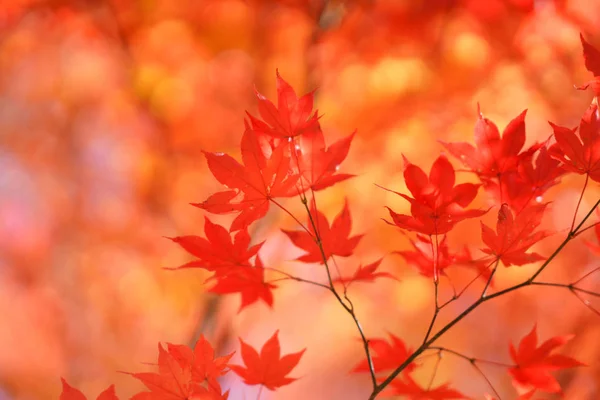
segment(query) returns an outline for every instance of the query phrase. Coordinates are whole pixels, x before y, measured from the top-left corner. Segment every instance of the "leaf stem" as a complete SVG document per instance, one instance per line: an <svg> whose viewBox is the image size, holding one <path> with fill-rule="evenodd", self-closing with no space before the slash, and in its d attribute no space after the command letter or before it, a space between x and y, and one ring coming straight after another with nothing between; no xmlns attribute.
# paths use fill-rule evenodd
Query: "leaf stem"
<svg viewBox="0 0 600 400"><path fill-rule="evenodd" d="M314 237L312 233L303 223L299 221L299 219L292 214L289 210L284 207L276 200L272 198L268 199L275 205L286 213L291 217L299 224L301 228L307 232L311 237Z"/></svg>
<svg viewBox="0 0 600 400"><path fill-rule="evenodd" d="M509 364L493 361L471 357L459 352L445 347L439 346L431 346L426 350L437 350L449 353L464 359L470 362L477 363L483 363L499 367L512 368L516 366L513 364Z"/></svg>
<svg viewBox="0 0 600 400"><path fill-rule="evenodd" d="M573 292L577 292L589 295L596 297L600 297L600 293L594 292L575 286L572 284L566 284L546 282L533 282L530 284L538 286L545 286L563 288L567 289Z"/></svg>
<svg viewBox="0 0 600 400"><path fill-rule="evenodd" d="M530 279L531 283L549 264L549 263L566 245L570 240L574 238L579 230L590 216L591 216L594 211L600 204L600 199L598 199L594 205L584 217L574 230L572 228L567 236L567 237L555 251Z"/></svg>
<svg viewBox="0 0 600 400"><path fill-rule="evenodd" d="M491 284L494 276L498 268L500 260L499 256L496 260L490 276L487 281L480 297L485 299L487 290Z"/></svg>
<svg viewBox="0 0 600 400"><path fill-rule="evenodd" d="M435 363L433 372L431 377L430 378L427 388L427 390L428 392L431 388L436 377L440 362L441 362L442 356L441 357L442 351L438 351L437 356L436 362Z"/></svg>
<svg viewBox="0 0 600 400"><path fill-rule="evenodd" d="M574 285L575 285L579 283L594 273L600 270L600 267L598 267L587 273L580 278L571 284Z"/></svg>
<svg viewBox="0 0 600 400"><path fill-rule="evenodd" d="M424 343L427 341L431 333L441 309L439 302L439 244L437 230L437 219L434 223L435 229L435 250L434 248L433 241L430 235L430 238L432 254L433 270L434 293L435 301L435 306L434 313L431 320L425 336L423 342Z"/></svg>
<svg viewBox="0 0 600 400"><path fill-rule="evenodd" d="M600 222L597 222L577 232L577 235L581 235L582 234L586 231L595 227L600 224Z"/></svg>
<svg viewBox="0 0 600 400"><path fill-rule="evenodd" d="M476 363L483 363L488 364L499 367L510 368L515 366L498 362L485 360L467 356L454 350L443 347L432 346L427 349L430 350L437 350L440 357L443 351L468 361L471 365L483 378L494 393L497 398L500 399L500 395L499 394L489 379L485 374L481 368Z"/></svg>
<svg viewBox="0 0 600 400"><path fill-rule="evenodd" d="M448 300L440 306L440 310L457 300L462 296L471 285L481 277L483 273L481 272L480 272L467 284L461 290ZM494 259L490 264L486 266L486 270L487 269L496 261Z"/></svg>
<svg viewBox="0 0 600 400"><path fill-rule="evenodd" d="M323 288L329 290L329 286L318 282L313 281L298 277L281 270L274 268L267 267L263 267L264 271L265 270L276 272L286 276L284 278L280 278L269 281L269 283L274 282L285 280L292 280L309 284Z"/></svg>
<svg viewBox="0 0 600 400"><path fill-rule="evenodd" d="M587 173L586 176L584 184L575 210L570 230L572 232L575 225L578 212L580 206L586 189L588 184L589 178L589 173Z"/></svg>

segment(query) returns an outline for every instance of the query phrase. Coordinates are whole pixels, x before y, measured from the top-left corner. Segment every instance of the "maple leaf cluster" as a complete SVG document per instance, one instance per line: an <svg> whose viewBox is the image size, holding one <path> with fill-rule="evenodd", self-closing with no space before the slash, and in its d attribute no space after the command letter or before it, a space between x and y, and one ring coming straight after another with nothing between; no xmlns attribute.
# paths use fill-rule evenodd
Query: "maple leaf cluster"
<svg viewBox="0 0 600 400"><path fill-rule="evenodd" d="M220 225L211 222L210 219L206 218L204 228L206 238L198 236L186 236L176 237L171 239L198 259L187 263L177 268L201 268L215 273L208 281L217 281L208 291L221 294L230 293L240 293L242 298L241 309L261 299L268 305L272 305L273 301L272 289L277 287L264 281L264 266L257 254L263 244L250 245L251 239L246 227L233 235Z"/></svg>
<svg viewBox="0 0 600 400"><path fill-rule="evenodd" d="M253 222L265 216L271 205L276 204L275 199L297 196L309 190L316 191L329 187L352 176L348 174L338 174L339 165L347 156L354 134L326 147L323 133L318 122L317 111L312 112L314 94L310 93L298 98L291 86L277 72L278 107L257 92L259 110L262 120L247 113L249 119L245 121L245 130L242 136L241 147L242 164L227 154L205 152L209 169L218 181L226 186L227 190L215 193L206 200L193 205L212 213L221 214L235 212L239 213L232 223L230 231L237 231L245 228Z"/></svg>
<svg viewBox="0 0 600 400"><path fill-rule="evenodd" d="M526 109L510 121L501 134L496 124L482 114L478 105L478 116L474 131L475 146L467 142L453 143L441 142L445 149L460 162L478 179L479 183L456 183L456 170L443 154L437 158L428 173L404 157L404 181L410 194L385 189L401 197L410 204L410 214L398 213L388 207L390 219L387 223L398 228L409 240L412 249L395 251L422 275L433 279L436 286L436 308L430 331L439 311L437 288L440 276L445 276L449 268L460 265L472 268L486 283L482 298L493 281L496 266L501 263L507 267L525 265L546 260L546 257L532 250L533 245L554 233L540 228L545 211L549 208L549 203L544 201L547 191L558 184L563 176L569 173L585 175L584 192L589 180L600 182L600 125L597 98L592 104L581 119L579 128L565 128L550 122L552 136L545 143L534 143L526 147ZM571 337L555 337L536 348L536 327L522 341L518 350L510 345L510 355L516 365L508 370L522 399L530 398L537 391L560 392L560 387L549 372L583 365L570 357L548 354ZM458 250L450 248L449 236L458 223L471 219L481 217L491 209L479 209L471 207L481 187L494 205L499 204L495 230L481 221L481 256L475 258L468 246ZM373 353L371 369L366 360L355 368L354 372L389 373L402 365L412 353L398 337L390 334L391 344L380 338L368 340ZM420 386L410 375L416 367L414 361L406 366L383 393L393 395L403 395L413 399L452 399L467 397L444 384L436 388ZM590 84L598 96L597 81L600 71L600 53L582 38L586 67L594 73L595 80ZM595 243L587 242L593 252L598 248ZM596 223L596 234L600 239L600 229ZM455 291L454 296L447 304L459 297Z"/></svg>
<svg viewBox="0 0 600 400"><path fill-rule="evenodd" d="M208 291L219 294L240 293L242 298L240 311L260 299L269 306L273 305L273 290L278 286L265 280L265 268L258 254L263 242L252 245L248 231L249 225L265 216L272 205L289 213L279 202L280 198L300 197L305 204L310 203L307 224L300 230L282 230L294 245L306 253L295 260L300 262L325 264L332 256L345 257L351 256L363 235L351 235L352 220L347 200L341 212L330 222L324 214L318 210L314 196L316 192L353 177L353 174L339 173L340 165L347 157L355 132L327 147L319 122L318 112L313 110L314 92L298 97L292 87L277 73L277 106L257 91L259 118L248 112L240 147L242 164L227 154L205 152L209 169L218 181L226 186L226 190L210 195L204 202L191 204L214 214L237 214L228 229L205 218L204 237L190 235L170 238L197 259L173 269L200 268L215 273L206 282L215 282ZM364 265L359 265L354 272L332 278L329 284L340 283L346 286L355 281L372 282L378 278L394 278L390 273L378 271L382 259ZM309 201L307 193L313 196Z"/></svg>
<svg viewBox="0 0 600 400"><path fill-rule="evenodd" d="M445 149L479 179L480 184L466 183L456 184L455 169L443 155L435 161L428 175L419 167L411 163L405 157L404 179L411 196L390 190L410 202L410 215L400 214L388 208L391 219L388 223L408 232L417 232L417 239L409 241L415 251L396 251L423 275L436 277L449 267L466 263L475 266L480 276L486 279L486 267L499 260L506 266L519 266L545 260L544 256L530 251L531 247L553 233L548 231L537 231L548 205L543 199L548 190L559 183L561 177L568 173L583 175L589 180L600 182L600 125L597 103L595 99L581 119L578 129L563 127L550 122L552 137L544 143L534 143L526 148L526 109L510 121L501 134L495 123L483 116L478 105L478 116L474 130L474 145L464 142L453 143L441 142ZM468 219L480 217L490 210L468 209L481 186L495 204L500 204L495 232L481 222L482 252L490 258L472 258L468 249L459 256L452 256L446 236L459 223ZM582 38L586 67L596 76L591 84L597 94L597 78L600 74L600 52Z"/></svg>
<svg viewBox="0 0 600 400"><path fill-rule="evenodd" d="M514 365L507 369L513 380L513 384L519 393L519 400L529 399L538 391L549 393L562 393L560 386L551 373L563 369L586 365L570 357L558 354L549 354L573 338L573 335L552 337L538 346L537 337L537 324L532 329L520 342L518 348L509 342L509 353ZM382 393L386 396L404 396L410 399L446 400L461 399L468 399L469 397L454 389L447 383L434 387L430 384L426 386L421 385L413 378L412 374L418 366L418 362L410 362L404 370L401 376L392 381L388 389ZM389 341L383 338L374 338L369 341L369 346L373 352L372 361L374 371L379 375L390 371L405 362L412 352L400 338L392 334L388 334ZM352 372L364 373L370 370L368 360L364 360L355 366ZM487 395L486 399L493 400L493 396ZM474 362L475 358L468 361Z"/></svg>
<svg viewBox="0 0 600 400"><path fill-rule="evenodd" d="M287 279L313 284L331 292L354 320L369 358L357 364L351 372L371 374L375 394L439 400L469 398L448 384L422 386L413 374L421 365L417 358L437 337L428 341L438 313L443 307L438 304L438 285L449 269L457 266L468 267L486 282L481 301L492 284L497 265L520 266L547 260L532 248L553 232L539 229L550 203L544 201L548 190L557 185L563 176L570 173L585 175L584 192L589 180L600 183L600 116L596 98L582 118L578 128L567 128L551 123L552 136L547 141L526 146L526 109L510 121L501 134L495 123L483 116L479 108L474 130L474 143L441 143L448 153L459 161L478 182L458 182L457 170L445 155L440 155L427 172L404 157L403 177L409 194L386 189L408 202L409 210L405 215L387 207L390 220L385 222L397 228L408 238L411 249L394 251L435 284L436 311L423 344L416 350L410 349L402 339L390 333L388 338L366 338L346 291L352 282L373 282L379 278L397 278L379 269L383 258L358 267L350 273L340 271L335 260L353 256L363 234L352 234L352 219L347 198L340 212L331 221L317 206L316 193L354 176L339 172L340 165L347 157L355 132L327 147L317 111L313 109L314 91L298 97L293 89L277 72L277 106L257 91L258 116L247 113L240 145L241 161L223 153L204 152L209 170L226 188L193 205L213 214L234 214L229 228L205 218L203 236L189 235L169 238L196 259L172 269L201 268L211 273L209 291L218 294L240 293L240 311L259 301L273 307L275 282ZM229 391L223 392L218 379L232 370L248 385L260 385L272 391L296 380L288 375L299 362L306 349L282 356L277 330L258 352L240 338L242 365L230 364L233 353L218 358L209 342L202 336L193 349L182 345L158 346L158 372L127 373L143 383L149 389L132 399L227 399ZM531 398L537 391L557 393L562 390L550 372L583 364L569 357L550 353L570 340L571 336L557 336L537 346L537 333L535 325L516 348L510 343L509 354L514 364L506 366L521 399ZM264 265L259 253L265 242L253 242L248 228L266 215L273 206L287 213L301 227L296 230L282 230L292 244L304 252L295 261L324 267L328 280L323 283L300 278ZM482 248L452 248L451 235L458 224L485 216L493 208L497 213L495 229L480 222ZM595 76L589 85L599 95L600 53L582 38L586 66ZM294 196L301 201L307 212L306 226L280 202ZM63 380L62 400L83 400L83 394ZM481 188L493 206L479 209L473 205ZM103 400L117 399L112 385L97 398ZM270 273L283 273L284 279L267 280ZM597 243L587 242L592 251L599 252ZM329 269L329 262L335 263L337 276ZM474 364L476 360L451 351ZM594 230L600 241L600 224ZM337 285L343 285L343 294L338 293ZM461 296L455 292L451 301Z"/></svg>
<svg viewBox="0 0 600 400"><path fill-rule="evenodd" d="M232 371L241 377L247 385L262 385L270 390L275 390L296 380L287 376L297 365L305 350L281 357L279 338L277 330L267 341L262 348L260 354L252 347L241 340L241 353L244 366L228 363L235 353L217 358L211 345L202 335L192 350L189 346L167 343L166 349L159 343L158 348L158 372L126 373L142 382L149 390L134 395L131 400L227 400L230 391L223 392L218 379L230 371ZM59 400L86 400L85 395L62 379L63 389ZM97 397L97 400L119 400L112 385Z"/></svg>

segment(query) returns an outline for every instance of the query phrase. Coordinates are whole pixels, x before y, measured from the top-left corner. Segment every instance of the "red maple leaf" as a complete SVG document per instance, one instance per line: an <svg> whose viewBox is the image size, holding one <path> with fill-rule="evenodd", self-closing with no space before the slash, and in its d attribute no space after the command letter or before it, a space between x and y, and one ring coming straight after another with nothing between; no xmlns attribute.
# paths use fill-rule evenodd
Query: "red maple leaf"
<svg viewBox="0 0 600 400"><path fill-rule="evenodd" d="M596 104L592 104L582 118L580 122L579 131L579 138L576 134L576 129L572 129L561 127L551 123L554 130L554 136L557 142L551 148L551 152L552 156L564 163L564 167L570 171L579 174L587 174L593 181L600 182L600 122L598 119L598 110Z"/></svg>
<svg viewBox="0 0 600 400"><path fill-rule="evenodd" d="M228 190L216 193L203 202L192 204L211 213L222 214L237 211L241 212L232 223L230 231L235 231L243 229L253 222L263 217L268 211L270 201L277 197L289 197L297 194L296 185L300 175L290 173L291 167L288 143L284 141L270 141L258 132L250 128L246 122L246 128L241 140L241 149L243 165L230 156L223 153L204 153L207 159L209 169L218 181L226 186Z"/></svg>
<svg viewBox="0 0 600 400"><path fill-rule="evenodd" d="M310 217L308 227L310 233L305 231L294 231L282 230L290 239L294 245L309 253L299 257L296 260L308 263L320 262L324 262L319 246L315 240L318 235L327 260L333 255L347 257L351 255L363 235L350 236L352 221L347 201L345 201L343 209L334 219L330 227L328 220L323 213L315 209L313 201L310 210L312 220L317 228L317 233L313 228Z"/></svg>
<svg viewBox="0 0 600 400"><path fill-rule="evenodd" d="M547 148L542 146L536 154L530 153L519 158L519 163L516 171L509 171L505 173L499 185L488 185L486 189L491 192L495 192L497 198L508 203L513 210L520 211L534 201L541 204L544 195L547 190L559 183L558 178L567 173L560 161L551 157Z"/></svg>
<svg viewBox="0 0 600 400"><path fill-rule="evenodd" d="M280 354L280 347L277 330L269 340L262 347L260 354L252 347L245 343L240 337L241 349L241 353L245 366L234 365L230 365L231 370L243 378L245 383L249 385L262 385L270 390L275 390L280 387L291 383L297 379L295 378L286 377L298 363L306 349L295 353L288 354L282 357Z"/></svg>
<svg viewBox="0 0 600 400"><path fill-rule="evenodd" d="M210 271L217 271L237 266L245 266L250 265L250 259L256 255L264 242L250 246L251 239L246 228L235 233L233 241L230 233L222 226L211 222L209 218L205 217L205 221L204 230L206 238L192 235L169 238L198 259L182 265L173 269L190 268L201 268Z"/></svg>
<svg viewBox="0 0 600 400"><path fill-rule="evenodd" d="M59 400L87 400L85 396L82 392L77 389L72 387L68 384L64 378L61 378L62 386L62 391L60 395ZM98 395L97 400L119 400L115 393L114 385L108 386L108 388Z"/></svg>
<svg viewBox="0 0 600 400"><path fill-rule="evenodd" d="M557 393L561 392L560 385L550 373L552 371L586 365L572 358L557 354L550 354L553 350L563 345L573 338L574 335L560 336L554 337L537 346L537 339L536 324L533 328L521 341L517 350L510 342L510 354L512 359L516 366L508 370L513 379L513 384L519 393L525 393L536 389L546 392L553 393Z"/></svg>
<svg viewBox="0 0 600 400"><path fill-rule="evenodd" d="M186 268L202 268L216 273L206 281L216 281L215 285L208 291L220 294L240 293L242 297L240 311L245 307L261 299L271 307L273 303L273 296L271 292L276 286L264 281L264 267L257 254L263 243L249 247L251 239L246 229L238 231L232 240L230 232L220 225L212 223L209 219L205 217L205 233L206 239L198 236L186 236L171 238L170 239L181 245L184 249L199 259L185 264L175 269ZM256 256L254 266L250 259Z"/></svg>
<svg viewBox="0 0 600 400"><path fill-rule="evenodd" d="M189 346L167 343L167 351L179 364L183 368L191 367L191 381L202 383L206 381L209 387L220 393L221 389L216 379L228 372L227 364L234 353L224 356L215 358L214 348L205 338L202 334L195 345L193 351Z"/></svg>
<svg viewBox="0 0 600 400"><path fill-rule="evenodd" d="M433 238L421 235L417 235L416 241L409 239L415 251L402 250L393 252L404 258L407 263L417 268L420 274L426 277L434 277L434 268L437 262L437 270L439 274L446 275L445 271L448 267L461 265L474 268L479 272L483 279L488 279L490 272L488 268L488 263L484 260L474 260L468 248L464 247L461 252L457 253L450 252L446 234L437 243ZM437 252L435 250L437 245Z"/></svg>
<svg viewBox="0 0 600 400"><path fill-rule="evenodd" d="M400 396L409 400L443 400L464 399L468 399L468 397L456 390L449 387L449 384L444 384L434 388L424 388L417 384L407 373L400 379L396 379L391 382L389 390L384 391L385 395Z"/></svg>
<svg viewBox="0 0 600 400"><path fill-rule="evenodd" d="M494 179L499 179L505 172L516 170L518 162L520 157L536 150L538 145L532 147L523 153L519 154L523 147L526 139L525 121L526 109L506 126L501 137L497 127L492 121L482 115L478 106L478 113L479 117L475 125L475 138L476 148L467 142L451 143L441 142L448 151L463 162L469 168L478 175L484 184L489 184Z"/></svg>
<svg viewBox="0 0 600 400"><path fill-rule="evenodd" d="M349 151L350 146L356 132L338 141L326 148L323 132L319 129L309 134L304 135L295 139L292 150L294 155L293 160L302 178L298 185L301 191L311 189L315 191L321 190L354 176L350 174L344 174L338 173L341 164L345 159Z"/></svg>
<svg viewBox="0 0 600 400"><path fill-rule="evenodd" d="M593 46L586 41L580 32L580 38L582 45L585 64L586 69L592 73L594 77L594 79L579 87L576 89L584 90L591 86L593 91L596 96L600 95L600 52Z"/></svg>
<svg viewBox="0 0 600 400"><path fill-rule="evenodd" d="M412 352L406 345L402 339L388 332L390 342L383 338L377 338L369 339L369 347L372 351L372 360L374 369L376 373L384 372L395 369L405 361ZM354 367L352 372L369 372L370 368L367 360L363 360ZM413 362L406 367L405 371L411 372L416 366Z"/></svg>
<svg viewBox="0 0 600 400"><path fill-rule="evenodd" d="M482 239L487 247L481 250L488 254L493 255L502 261L506 267L513 265L519 266L546 259L544 257L534 252L528 253L529 248L539 241L549 236L551 233L547 231L539 231L534 233L534 231L540 224L547 204L540 204L527 207L514 217L507 204L503 204L499 210L496 228L496 233L481 221L482 235Z"/></svg>
<svg viewBox="0 0 600 400"><path fill-rule="evenodd" d="M264 277L264 267L258 255L254 266L242 266L229 269L226 274L221 275L217 274L209 279L217 281L215 285L209 289L210 292L220 294L241 293L241 303L239 311L248 306L261 299L269 306L273 306L273 297L272 290L278 287L273 284L265 282Z"/></svg>
<svg viewBox="0 0 600 400"><path fill-rule="evenodd" d="M207 388L201 386L201 383L194 380L192 372L192 365L188 363L182 363L174 356L167 351L159 344L158 347L159 351L158 364L159 372L127 373L142 382L151 391L139 393L133 396L130 400L183 400L213 398L214 399L227 399L227 394L220 394L220 387L214 388L210 386Z"/></svg>
<svg viewBox="0 0 600 400"><path fill-rule="evenodd" d="M414 199L404 194L388 190L399 195L411 203L411 216L396 213L387 207L394 223L387 222L401 228L429 235L439 235L447 233L459 222L469 218L479 217L487 212L486 210L464 210L475 198L479 185L464 183L455 186L455 170L444 156L440 156L433 164L428 177L422 169L406 160L406 165L404 171L404 177L408 188L414 197Z"/></svg>
<svg viewBox="0 0 600 400"><path fill-rule="evenodd" d="M352 276L346 277L338 277L332 282L336 283L337 282L345 284L349 284L353 282L374 282L378 278L389 278L397 280L398 279L389 273L377 271L383 259L380 259L372 263L364 266L360 265Z"/></svg>
<svg viewBox="0 0 600 400"><path fill-rule="evenodd" d="M258 108L260 115L264 121L258 119L249 114L253 129L259 132L264 133L279 138L289 138L305 134L309 134L320 128L319 127L317 112L312 113L314 96L314 92L308 93L298 98L294 90L280 75L277 70L276 75L278 104L277 107L269 100L257 91L256 92L258 100Z"/></svg>

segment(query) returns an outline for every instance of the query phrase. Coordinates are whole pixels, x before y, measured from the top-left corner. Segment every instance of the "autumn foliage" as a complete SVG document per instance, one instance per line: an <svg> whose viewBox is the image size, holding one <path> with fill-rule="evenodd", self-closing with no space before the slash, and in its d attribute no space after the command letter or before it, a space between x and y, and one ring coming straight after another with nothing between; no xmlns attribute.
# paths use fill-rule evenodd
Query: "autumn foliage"
<svg viewBox="0 0 600 400"><path fill-rule="evenodd" d="M600 398L600 204L600 1L562 0L0 0L0 316L0 400L57 399L61 400L368 399L395 398L414 400L483 399L575 400Z"/></svg>
<svg viewBox="0 0 600 400"><path fill-rule="evenodd" d="M538 277L567 243L592 226L598 236L598 223L585 225L600 201L581 219L575 212L569 232L552 232L541 227L546 210L553 205L546 199L547 191L568 174L584 175L582 197L590 181L600 182L600 129L596 97L583 116L578 130L550 124L552 136L543 143L534 143L526 147L526 110L517 115L502 132L477 109L474 144L445 142L441 145L480 182L457 183L457 168L444 154L438 157L428 171L404 158L403 175L408 192L381 188L401 197L409 206L408 214L396 213L390 206L388 223L407 237L414 250L397 251L418 273L432 280L435 290L435 310L422 343L409 345L400 337L389 333L387 338L371 337L360 323L347 288L358 281L378 285L378 278L397 278L394 274L378 270L382 258L346 271L337 265L340 259L352 256L364 235L353 231L349 199L340 199L341 211L331 220L318 208L318 192L353 177L342 168L355 133L327 147L318 112L312 108L314 91L299 97L278 72L276 104L256 91L259 115L246 114L239 155L203 152L211 173L226 188L193 205L207 211L203 236L182 236L169 238L194 258L173 270L200 268L212 274L207 280L208 290L218 294L240 294L240 312L260 300L272 308L279 281L312 285L330 292L353 321L365 353L350 372L370 375L373 387L368 398L396 396L411 399L463 399L470 398L449 382L436 385L419 383L414 374L422 367L421 358L433 354L440 360L444 354L466 361L483 376L489 387L485 396L489 399L500 397L480 366L491 365L505 369L521 399L531 398L538 393L561 393L561 387L553 373L585 364L558 352L574 335L547 338L539 345L536 326L515 345L511 343L506 347L511 363L476 358L437 344L439 338L484 302L527 286L550 286L571 292L598 315L598 311L581 296L598 295L578 285L589 273L573 283L545 282ZM216 356L212 346L202 335L193 348L174 344L158 345L157 372L125 372L143 383L148 390L135 395L132 399L227 399L229 393L220 384L222 376L233 373L247 385L258 385L272 392L299 379L290 376L308 349L281 355L278 330L258 350L239 338L242 365L230 362L233 354ZM325 281L303 278L264 264L260 256L265 241L256 243L249 232L253 224L265 217L272 207L297 222L297 230L282 230L289 241L303 253L294 260L326 271ZM490 213L495 215L495 227L481 221L480 249L456 248L447 241L458 225L469 219L480 219ZM533 274L512 286L492 289L499 264L508 268L536 264ZM442 323L437 319L447 306L460 299L469 286L481 285L480 297ZM458 291L447 274L448 270L460 266L471 268L474 278ZM598 51L581 37L586 67L597 77L600 58ZM536 244L552 235L561 235L565 239L550 256L535 251ZM86 398L63 380L62 400ZM285 198L301 202L306 215L297 217L286 206ZM229 227L213 222L211 214L234 214ZM455 292L450 299L441 300L439 286L449 284ZM478 194L489 198L487 207L473 206ZM112 385L97 399L116 399ZM589 248L597 252L597 243L589 242Z"/></svg>

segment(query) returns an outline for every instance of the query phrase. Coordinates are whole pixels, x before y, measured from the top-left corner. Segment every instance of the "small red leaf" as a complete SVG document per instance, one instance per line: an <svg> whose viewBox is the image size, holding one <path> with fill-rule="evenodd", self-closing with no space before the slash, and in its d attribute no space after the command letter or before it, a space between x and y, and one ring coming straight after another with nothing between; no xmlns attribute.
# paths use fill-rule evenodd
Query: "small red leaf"
<svg viewBox="0 0 600 400"><path fill-rule="evenodd" d="M404 171L404 176L407 186L413 197L401 193L390 191L399 195L411 203L411 216L396 213L388 208L393 223L387 222L400 228L421 233L427 235L441 235L447 233L458 223L469 218L479 217L487 212L486 210L464 210L474 199L479 186L467 183L455 185L455 170L444 156L440 156L434 163L428 177L422 169L408 161Z"/></svg>
<svg viewBox="0 0 600 400"><path fill-rule="evenodd" d="M303 231L294 231L282 230L296 246L308 253L300 257L296 260L308 263L324 262L319 246L315 239L317 234L321 241L321 245L327 259L333 255L344 257L350 256L359 242L363 235L350 236L352 221L347 201L345 201L343 209L334 219L330 226L325 216L320 212L314 208L314 202L312 203L311 212L312 219L317 227L317 232L313 227L310 218L308 225L309 232Z"/></svg>
<svg viewBox="0 0 600 400"><path fill-rule="evenodd" d="M509 373L513 376L513 384L520 393L524 393L537 390L552 393L561 393L560 385L550 373L552 371L586 365L572 358L560 355L551 355L550 353L567 342L572 339L573 335L552 337L537 347L537 339L536 324L533 329L522 339L517 350L511 342L510 349L511 357L517 366L509 369Z"/></svg>
<svg viewBox="0 0 600 400"><path fill-rule="evenodd" d="M85 396L82 392L77 389L72 387L68 384L64 378L61 378L62 386L62 391L60 395L59 400L87 400ZM118 397L116 395L114 385L111 385L106 389L98 395L97 400L118 400Z"/></svg>
<svg viewBox="0 0 600 400"><path fill-rule="evenodd" d="M404 362L412 352L406 345L402 339L388 332L389 341L383 338L377 338L369 339L369 347L372 351L372 360L374 369L376 373L390 371L396 368ZM369 372L369 365L367 360L363 360L353 368L352 372ZM411 362L406 369L407 372L412 371L417 365Z"/></svg>
<svg viewBox="0 0 600 400"><path fill-rule="evenodd" d="M245 343L240 337L241 353L245 366L235 365L230 365L231 370L244 379L244 382L249 385L262 385L271 390L275 390L280 387L291 383L297 379L286 376L295 368L306 349L295 353L288 354L282 357L280 354L280 347L277 330L272 337L263 345L260 354L252 347Z"/></svg>
<svg viewBox="0 0 600 400"><path fill-rule="evenodd" d="M481 222L482 234L482 238L487 247L483 249L484 252L499 258L503 262L505 266L517 265L519 266L546 259L537 253L526 253L531 246L550 235L550 232L544 231L533 232L541 222L547 204L532 205L526 208L514 217L508 206L509 205L503 204L498 213L496 232Z"/></svg>
<svg viewBox="0 0 600 400"><path fill-rule="evenodd" d="M378 278L388 278L398 280L395 276L387 272L381 272L377 271L377 270L381 263L382 259L381 259L369 264L364 266L360 265L352 276L346 277L339 277L333 281L336 282L347 284L354 282L374 282Z"/></svg>

